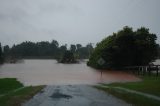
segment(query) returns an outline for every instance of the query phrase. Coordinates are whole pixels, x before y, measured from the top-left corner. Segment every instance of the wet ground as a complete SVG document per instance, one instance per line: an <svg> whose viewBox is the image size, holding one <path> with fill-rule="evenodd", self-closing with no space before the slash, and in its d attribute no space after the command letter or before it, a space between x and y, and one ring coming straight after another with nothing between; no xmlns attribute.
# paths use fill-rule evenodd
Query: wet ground
<svg viewBox="0 0 160 106"><path fill-rule="evenodd" d="M126 102L120 100L116 98L111 95L107 94L106 92L102 91L90 86L86 85L61 85L59 86L48 86L41 91L41 92L36 95L30 100L22 105L25 106L127 106L130 104L124 103Z"/></svg>

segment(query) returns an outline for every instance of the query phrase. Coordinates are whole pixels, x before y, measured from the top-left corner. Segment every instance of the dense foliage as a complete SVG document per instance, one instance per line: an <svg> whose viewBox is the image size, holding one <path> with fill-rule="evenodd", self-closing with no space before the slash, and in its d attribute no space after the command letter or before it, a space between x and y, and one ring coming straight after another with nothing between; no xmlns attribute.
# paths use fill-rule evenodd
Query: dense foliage
<svg viewBox="0 0 160 106"><path fill-rule="evenodd" d="M98 43L89 60L88 65L89 65L96 68L106 68L111 69L122 68L128 66L147 65L157 57L157 50L158 44L155 42L157 38L155 34L151 34L149 31L149 29L143 27L138 29L135 31L131 30L133 29L129 27L124 27L124 28L116 33L114 33L101 41L102 42ZM101 62L98 61L103 61Z"/></svg>
<svg viewBox="0 0 160 106"><path fill-rule="evenodd" d="M67 45L63 45L59 46L59 43L55 40L51 41L53 42L44 41L38 42L36 43L28 41L20 43L21 44L13 45L10 49L8 45L7 45L3 47L3 51L4 57L9 58L57 58L62 58L62 57L67 50ZM91 44L87 44L84 48L81 44L75 44L77 45L71 44L69 48L69 50L73 53L75 57L80 59L89 58L89 56L93 48ZM0 49L0 58L2 55L2 49ZM1 44L0 46L1 48Z"/></svg>
<svg viewBox="0 0 160 106"><path fill-rule="evenodd" d="M1 42L0 44L0 64L3 63L3 55L2 51Z"/></svg>
<svg viewBox="0 0 160 106"><path fill-rule="evenodd" d="M59 61L61 63L77 63L77 62L74 55L73 51L70 50L69 52L68 50L66 51L65 52L61 59L57 61Z"/></svg>

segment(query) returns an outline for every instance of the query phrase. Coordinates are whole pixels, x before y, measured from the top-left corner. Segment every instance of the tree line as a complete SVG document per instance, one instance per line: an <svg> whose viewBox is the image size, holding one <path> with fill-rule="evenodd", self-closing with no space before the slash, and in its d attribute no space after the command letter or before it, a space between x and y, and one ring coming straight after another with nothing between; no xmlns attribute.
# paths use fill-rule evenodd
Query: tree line
<svg viewBox="0 0 160 106"><path fill-rule="evenodd" d="M151 62L160 57L160 47L156 42L157 38L156 34L150 33L148 28L142 27L134 31L131 27L126 26L121 30L103 39L101 42L97 43L96 47L94 49L91 43L90 43L85 46L80 45L82 44L73 44L69 45L69 47L67 50L67 45L59 45L58 41L54 40L50 42L47 41L35 42L28 41L20 43L21 44L13 45L11 48L7 45L6 45L2 47L0 43L0 63L2 63L4 59L11 58L43 58L41 57L48 58L61 59L62 62L65 61L73 62L75 59L85 59L89 58L88 65L95 68L120 69L124 67L132 66L147 65Z"/></svg>
<svg viewBox="0 0 160 106"><path fill-rule="evenodd" d="M105 38L99 43L96 46L92 54L89 59L88 65L95 68L100 68L115 69L119 69L130 66L134 66L147 65L151 62L155 60L158 56L158 49L159 45L156 42L157 37L156 34L150 33L148 28L142 27L138 29L135 31L130 27L126 26L121 30L116 33L114 33L111 35Z"/></svg>
<svg viewBox="0 0 160 106"><path fill-rule="evenodd" d="M93 47L91 43L90 43L85 46L80 45L82 44L71 44L69 48L67 50L67 44L63 45L60 46L58 42L59 41L53 40L50 42L46 41L36 42L26 41L16 45L14 45L10 48L8 45L4 45L2 48L0 44L0 59L3 60L2 58L56 58L61 58L66 51L68 50L72 52L74 54L75 58L80 59L85 59L89 58L90 53L93 51Z"/></svg>

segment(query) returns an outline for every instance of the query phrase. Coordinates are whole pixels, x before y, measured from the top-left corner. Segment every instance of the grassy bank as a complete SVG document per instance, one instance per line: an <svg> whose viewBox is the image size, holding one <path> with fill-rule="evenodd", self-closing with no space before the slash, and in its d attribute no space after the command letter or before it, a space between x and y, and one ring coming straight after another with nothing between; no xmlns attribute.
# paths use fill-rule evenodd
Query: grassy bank
<svg viewBox="0 0 160 106"><path fill-rule="evenodd" d="M128 89L137 91L153 95L160 97L160 77L146 76L140 78L142 78L142 81L138 82L133 82L121 83L117 83L107 84L105 85L109 87L107 88L102 87L98 86L95 86L99 89L101 89L121 99L127 102L128 103L139 106L139 105L142 106L142 105L145 106L160 106L160 101L153 99L140 95L133 93L131 93L124 91L113 88L116 87L120 87Z"/></svg>
<svg viewBox="0 0 160 106"><path fill-rule="evenodd" d="M31 98L43 88L45 86L32 86L24 87L23 84L20 83L20 82L13 78L6 78L4 79L0 79L0 106L21 106L21 104L25 102L25 101L30 99Z"/></svg>
<svg viewBox="0 0 160 106"><path fill-rule="evenodd" d="M140 78L144 79L140 82L134 82L120 83L114 83L107 85L113 87L117 86L129 89L138 91L150 94L157 96L159 96L160 98L160 75L159 77L151 76L144 76Z"/></svg>
<svg viewBox="0 0 160 106"><path fill-rule="evenodd" d="M4 94L15 89L17 89L24 86L23 85L23 84L18 81L14 78L2 78L4 79L0 79L0 95Z"/></svg>

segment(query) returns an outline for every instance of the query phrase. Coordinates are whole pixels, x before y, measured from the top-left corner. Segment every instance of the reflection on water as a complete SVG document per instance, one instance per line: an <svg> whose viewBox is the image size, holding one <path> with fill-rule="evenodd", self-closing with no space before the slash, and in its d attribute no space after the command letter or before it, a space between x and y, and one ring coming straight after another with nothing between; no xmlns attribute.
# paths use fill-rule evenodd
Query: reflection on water
<svg viewBox="0 0 160 106"><path fill-rule="evenodd" d="M80 64L60 64L58 63L54 60L42 60L36 59L38 60L33 59L35 60L24 60L24 62L23 63L11 64L5 64L0 67L0 76L1 78L8 77L18 78L18 80L22 82L26 85L50 85L57 84L55 85L64 84L92 84L104 82L107 83L123 81L135 81L140 80L134 76L123 72L117 71L107 71L102 73L102 78L100 71L98 71L89 67L86 66L85 62L84 62Z"/></svg>

